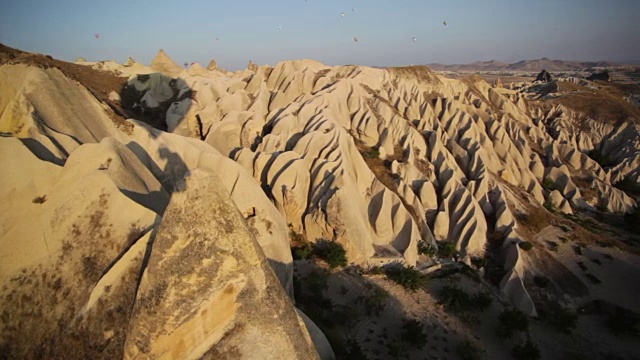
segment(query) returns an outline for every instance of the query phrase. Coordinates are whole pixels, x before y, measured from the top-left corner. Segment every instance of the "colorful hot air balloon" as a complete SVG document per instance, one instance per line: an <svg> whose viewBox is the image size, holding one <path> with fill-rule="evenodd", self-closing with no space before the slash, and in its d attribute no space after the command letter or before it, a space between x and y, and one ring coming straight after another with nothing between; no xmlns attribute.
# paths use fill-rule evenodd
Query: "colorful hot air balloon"
<svg viewBox="0 0 640 360"><path fill-rule="evenodd" d="M101 34L97 33L93 35L96 37L94 38L98 39L100 36L100 35Z"/></svg>

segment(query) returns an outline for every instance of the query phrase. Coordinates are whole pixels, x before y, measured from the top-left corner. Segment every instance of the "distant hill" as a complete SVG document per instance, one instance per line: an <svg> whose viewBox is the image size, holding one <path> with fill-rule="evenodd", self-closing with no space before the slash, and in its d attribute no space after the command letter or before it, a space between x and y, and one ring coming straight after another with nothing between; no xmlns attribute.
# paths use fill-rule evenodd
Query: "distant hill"
<svg viewBox="0 0 640 360"><path fill-rule="evenodd" d="M509 64L493 60L489 61L480 61L467 64L455 64L449 65L436 63L427 65L434 71L524 71L530 71L532 72L544 70L551 71L573 71L586 69L594 67L602 67L613 66L614 64L607 62L586 62L557 60L553 60L546 58L531 60L525 60Z"/></svg>

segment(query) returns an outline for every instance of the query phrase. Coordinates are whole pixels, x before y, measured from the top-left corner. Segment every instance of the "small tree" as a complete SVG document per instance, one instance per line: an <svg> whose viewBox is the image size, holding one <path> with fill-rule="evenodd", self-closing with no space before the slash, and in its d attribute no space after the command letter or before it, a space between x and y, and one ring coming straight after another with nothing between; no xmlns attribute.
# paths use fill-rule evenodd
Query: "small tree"
<svg viewBox="0 0 640 360"><path fill-rule="evenodd" d="M336 242L327 240L320 240L315 244L314 249L314 254L325 261L331 268L342 267L347 265L346 250L342 246L342 245Z"/></svg>
<svg viewBox="0 0 640 360"><path fill-rule="evenodd" d="M400 285L404 288L413 291L415 291L424 285L428 279L427 276L421 273L412 267L397 267L387 270L387 276L392 280Z"/></svg>

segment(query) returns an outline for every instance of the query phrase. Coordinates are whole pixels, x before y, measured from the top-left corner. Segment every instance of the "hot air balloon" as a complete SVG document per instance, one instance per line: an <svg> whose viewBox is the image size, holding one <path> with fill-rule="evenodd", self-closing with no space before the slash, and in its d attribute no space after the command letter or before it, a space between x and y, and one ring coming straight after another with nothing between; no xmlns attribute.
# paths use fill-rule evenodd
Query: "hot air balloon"
<svg viewBox="0 0 640 360"><path fill-rule="evenodd" d="M344 12L341 12L340 16L341 14L341 17L344 17L345 16Z"/></svg>
<svg viewBox="0 0 640 360"><path fill-rule="evenodd" d="M279 31L282 30L282 26L278 26L278 29Z"/></svg>
<svg viewBox="0 0 640 360"><path fill-rule="evenodd" d="M443 21L444 26L447 26L447 21Z"/></svg>
<svg viewBox="0 0 640 360"><path fill-rule="evenodd" d="M357 37L355 37L353 38L355 42L358 42L359 40L359 38Z"/></svg>
<svg viewBox="0 0 640 360"><path fill-rule="evenodd" d="M185 67L185 68L189 66L189 63L188 62L184 62L183 64Z"/></svg>
<svg viewBox="0 0 640 360"><path fill-rule="evenodd" d="M100 35L101 34L97 33L93 35L96 37L94 38L98 39L100 36Z"/></svg>
<svg viewBox="0 0 640 360"><path fill-rule="evenodd" d="M412 40L414 42L418 41L417 40L417 37L413 37Z"/></svg>

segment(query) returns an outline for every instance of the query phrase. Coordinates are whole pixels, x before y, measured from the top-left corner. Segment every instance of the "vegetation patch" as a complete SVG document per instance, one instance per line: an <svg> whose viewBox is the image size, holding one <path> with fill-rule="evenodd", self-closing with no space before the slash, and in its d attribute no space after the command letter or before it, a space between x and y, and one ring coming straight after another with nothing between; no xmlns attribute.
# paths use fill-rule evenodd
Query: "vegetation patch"
<svg viewBox="0 0 640 360"><path fill-rule="evenodd" d="M536 360L540 359L541 355L537 345L530 340L528 340L523 344L516 345L511 352L512 357L516 360Z"/></svg>
<svg viewBox="0 0 640 360"><path fill-rule="evenodd" d="M446 285L441 290L440 295L441 303L444 304L447 309L457 312L474 311L482 312L490 307L493 301L491 294L485 291L479 291L472 295L469 294L457 286L453 285Z"/></svg>
<svg viewBox="0 0 640 360"><path fill-rule="evenodd" d="M499 325L496 331L497 335L503 338L508 338L512 336L515 332L523 332L527 330L529 324L528 317L522 312L514 308L510 308L502 311L498 317Z"/></svg>
<svg viewBox="0 0 640 360"><path fill-rule="evenodd" d="M539 308L539 315L543 322L555 330L562 333L568 334L577 327L578 317L575 312L565 308L556 302L548 302Z"/></svg>
<svg viewBox="0 0 640 360"><path fill-rule="evenodd" d="M426 256L431 257L435 256L438 252L438 248L434 245L430 244L423 240L419 240L417 245L418 249L418 253Z"/></svg>
<svg viewBox="0 0 640 360"><path fill-rule="evenodd" d="M457 253L457 251L454 243L450 242L443 242L438 245L438 256L441 258L453 258Z"/></svg>
<svg viewBox="0 0 640 360"><path fill-rule="evenodd" d="M400 285L404 288L411 291L415 291L425 285L429 278L428 276L423 274L417 270L413 267L403 267L398 266L390 268L386 270L387 277Z"/></svg>
<svg viewBox="0 0 640 360"><path fill-rule="evenodd" d="M337 242L323 239L318 241L313 247L313 253L318 257L326 262L331 268L342 267L346 266L347 264L346 250L344 249L342 245Z"/></svg>

